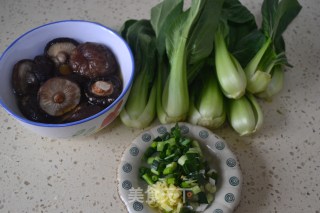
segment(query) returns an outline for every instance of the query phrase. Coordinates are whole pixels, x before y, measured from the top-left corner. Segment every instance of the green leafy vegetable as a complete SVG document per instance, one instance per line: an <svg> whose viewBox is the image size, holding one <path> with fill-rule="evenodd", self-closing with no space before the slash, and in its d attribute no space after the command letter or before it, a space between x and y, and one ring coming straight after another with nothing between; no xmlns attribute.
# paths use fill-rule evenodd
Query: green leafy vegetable
<svg viewBox="0 0 320 213"><path fill-rule="evenodd" d="M249 62L257 53L266 41L266 37L265 36L261 30L255 29L248 34L242 37L237 40L236 44L232 45L228 45L231 46L230 50L234 56L236 58L237 58L242 67L246 67Z"/></svg>
<svg viewBox="0 0 320 213"><path fill-rule="evenodd" d="M156 116L162 124L188 120L191 123L212 128L217 128L225 122L226 115L231 126L241 135L252 133L259 129L262 124L262 111L255 97L270 101L282 89L284 80L284 69L291 66L285 53L285 42L283 34L290 24L299 13L302 7L297 0L264 0L261 8L262 22L259 29L252 12L238 0L191 0L190 4L183 0L163 0L151 9L150 20L129 20L124 23L120 32L129 44L133 51L136 64L136 73L130 96L120 116L124 124L131 127L140 128L148 126ZM150 175L144 176L149 182L154 181L156 175L166 167L162 164L158 164L156 160ZM166 150L166 159L171 160L177 157L169 148L170 144L165 143L158 148ZM184 157L180 161L188 172L192 170ZM152 147L146 151L151 156L157 151L158 147ZM171 178L169 182L175 182L176 178ZM149 161L155 160L150 157Z"/></svg>
<svg viewBox="0 0 320 213"><path fill-rule="evenodd" d="M177 17L183 13L183 5L184 1L182 0L174 0L176 1L169 0L165 0L160 3L151 9L151 19L150 21L156 35L156 42L159 55L160 58L163 58L166 53L166 36L171 24L176 18Z"/></svg>
<svg viewBox="0 0 320 213"><path fill-rule="evenodd" d="M261 12L263 17L262 24L262 29L266 36L270 38L274 41L275 41L281 38L283 33L296 16L297 16L302 8L298 1L296 0L264 0L262 7L262 11Z"/></svg>
<svg viewBox="0 0 320 213"><path fill-rule="evenodd" d="M291 22L298 14L301 9L301 7L297 0L264 0L262 7L262 14L263 18L262 23L262 30L267 38L266 42L263 45L257 53L246 66L245 70L248 81L248 90L252 93L261 93L265 91L272 78L272 71L274 66L279 65L288 65L287 59L285 56L284 47L284 43L282 35L285 30Z"/></svg>
<svg viewBox="0 0 320 213"><path fill-rule="evenodd" d="M243 96L245 92L247 83L246 77L243 69L240 64L234 56L230 53L228 49L225 41L224 34L225 29L223 24L221 24L218 30L215 35L215 62L217 75L222 91L226 97L230 98L235 99L239 98Z"/></svg>
<svg viewBox="0 0 320 213"><path fill-rule="evenodd" d="M156 72L155 67L157 63L156 56L155 35L150 22L146 20L135 21L129 20L124 25L121 32L122 36L127 40L130 46L135 51L133 52L135 59L135 77L130 94L124 108L120 113L120 117L123 123L130 127L141 128L147 127L155 118L156 108L156 86L153 82L155 77Z"/></svg>
<svg viewBox="0 0 320 213"><path fill-rule="evenodd" d="M280 92L283 87L284 75L284 71L282 65L277 65L273 67L271 74L271 80L268 85L266 89L263 92L259 93L256 94L257 97L262 98L266 100L271 101L273 96Z"/></svg>
<svg viewBox="0 0 320 213"><path fill-rule="evenodd" d="M185 11L176 14L174 21L170 23L166 21L166 24L170 25L166 34L166 50L169 61L169 74L158 81L158 89L162 91L159 95L157 105L158 117L161 123L167 123L181 121L186 119L189 108L188 75L188 63L197 65L211 53L213 45L213 40L207 37L214 32L219 17L209 20L208 18L212 12L212 9L218 13L220 12L223 0L216 1L200 0L193 0L190 7ZM151 22L156 26L161 26L161 24L156 24L156 20ZM164 8L164 6L160 7L158 4L157 8ZM151 16L155 18L160 16ZM166 0L162 3L165 4ZM156 14L160 14L158 11Z"/></svg>
<svg viewBox="0 0 320 213"><path fill-rule="evenodd" d="M191 87L191 102L188 120L192 124L204 126L210 128L217 128L221 126L225 122L226 114L225 110L224 97L219 87L218 82L214 73L215 70L211 67L205 67L198 76Z"/></svg>
<svg viewBox="0 0 320 213"><path fill-rule="evenodd" d="M229 30L227 41L227 45L230 52L234 54L235 51L239 51L237 49L239 41L241 44L241 39L249 34L253 31L257 29L257 27L254 15L243 5L241 3L239 0L225 0L224 2L222 15L224 20L227 21ZM251 56L246 56L249 57Z"/></svg>
<svg viewBox="0 0 320 213"><path fill-rule="evenodd" d="M263 121L263 113L259 104L255 98L252 94L246 94L246 95L241 97L241 98L236 100L232 99L229 100L228 112L227 112L230 125L232 126L234 130L240 134L241 136L251 134L255 132L259 129L261 128Z"/></svg>

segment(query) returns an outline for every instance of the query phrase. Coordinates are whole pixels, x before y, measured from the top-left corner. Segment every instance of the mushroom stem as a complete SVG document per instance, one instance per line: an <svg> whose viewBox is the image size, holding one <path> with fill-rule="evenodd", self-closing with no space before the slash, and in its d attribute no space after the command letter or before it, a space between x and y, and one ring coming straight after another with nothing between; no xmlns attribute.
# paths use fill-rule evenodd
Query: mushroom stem
<svg viewBox="0 0 320 213"><path fill-rule="evenodd" d="M68 53L63 52L59 52L56 57L58 62L61 63L61 64L66 62L68 57L67 54Z"/></svg>
<svg viewBox="0 0 320 213"><path fill-rule="evenodd" d="M111 82L102 81L99 81L95 82L92 86L92 91L95 95L100 96L105 96L109 95L113 93L113 86Z"/></svg>
<svg viewBox="0 0 320 213"><path fill-rule="evenodd" d="M65 97L64 93L60 92L56 93L53 97L53 101L56 103L60 104L64 102L65 98Z"/></svg>

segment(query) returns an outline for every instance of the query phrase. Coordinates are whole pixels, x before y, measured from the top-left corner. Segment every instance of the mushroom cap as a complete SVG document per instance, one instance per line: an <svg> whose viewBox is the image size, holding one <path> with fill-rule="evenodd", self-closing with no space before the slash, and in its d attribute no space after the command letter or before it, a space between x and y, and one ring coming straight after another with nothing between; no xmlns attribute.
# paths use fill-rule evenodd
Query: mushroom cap
<svg viewBox="0 0 320 213"><path fill-rule="evenodd" d="M74 48L79 45L79 42L71 38L65 37L58 37L60 38L56 38L48 42L45 47L45 55L53 57L57 56L60 52L62 52L71 53Z"/></svg>
<svg viewBox="0 0 320 213"><path fill-rule="evenodd" d="M39 83L37 78L34 72L36 68L36 66L33 60L25 59L19 61L14 65L12 77L12 83L13 89L15 94L19 96L34 93L39 87Z"/></svg>
<svg viewBox="0 0 320 213"><path fill-rule="evenodd" d="M38 99L40 108L47 113L52 116L60 116L70 111L76 107L80 103L81 95L80 88L76 83L65 78L59 77L55 77L46 81L40 88L38 92Z"/></svg>
<svg viewBox="0 0 320 213"><path fill-rule="evenodd" d="M73 122L84 119L98 113L99 112L105 108L102 107L97 105L93 105L86 102L82 103L80 103L76 108L62 116L62 122L64 123Z"/></svg>
<svg viewBox="0 0 320 213"><path fill-rule="evenodd" d="M81 44L74 49L71 54L70 59L70 63L72 68L75 73L86 76L90 78L94 78L109 75L116 72L118 69L118 65L115 57L113 53L109 48L104 45L98 43L90 42L86 42Z"/></svg>
<svg viewBox="0 0 320 213"><path fill-rule="evenodd" d="M36 95L25 95L27 96L20 97L18 100L18 106L22 114L28 119L32 121L45 123L52 122L51 117L45 113L41 110L38 104Z"/></svg>
<svg viewBox="0 0 320 213"><path fill-rule="evenodd" d="M122 82L118 76L112 75L113 76L102 77L98 77L91 80L85 88L85 94L88 99L90 103L102 106L107 106L109 105L116 100L117 96L118 98L122 91Z"/></svg>
<svg viewBox="0 0 320 213"><path fill-rule="evenodd" d="M36 68L34 72L35 75L39 81L40 84L44 83L46 81L54 75L54 65L53 61L49 58L43 55L39 55L34 58L34 62L36 66Z"/></svg>
<svg viewBox="0 0 320 213"><path fill-rule="evenodd" d="M71 38L65 37L58 37L60 38L56 38L48 42L45 48L45 55L46 55L53 60L56 65L59 66L60 64L67 63L68 60L72 51L77 47L79 43L75 40Z"/></svg>

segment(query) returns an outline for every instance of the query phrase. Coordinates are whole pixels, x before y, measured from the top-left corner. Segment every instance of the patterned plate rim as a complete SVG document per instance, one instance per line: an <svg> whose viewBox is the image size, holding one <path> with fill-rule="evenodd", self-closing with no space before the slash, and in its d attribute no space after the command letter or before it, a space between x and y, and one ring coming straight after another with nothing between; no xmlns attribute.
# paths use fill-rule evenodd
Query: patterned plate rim
<svg viewBox="0 0 320 213"><path fill-rule="evenodd" d="M215 201L203 212L224 213L232 213L239 203L240 202L242 186L242 175L239 161L236 156L232 153L224 139L223 139L206 128L189 124L190 123L180 122L177 124L180 126L182 133L193 138L198 140L202 146L203 151L210 157L217 159L218 168L221 180L215 196ZM152 209L145 203L144 189L146 185L138 178L138 171L143 153L150 144L148 142L152 141L154 138L170 130L175 124L163 124L152 128L139 134L128 147L124 151L117 171L118 191L120 198L125 205L129 213L133 213L156 212L156 210ZM139 192L139 196L137 196L137 192Z"/></svg>

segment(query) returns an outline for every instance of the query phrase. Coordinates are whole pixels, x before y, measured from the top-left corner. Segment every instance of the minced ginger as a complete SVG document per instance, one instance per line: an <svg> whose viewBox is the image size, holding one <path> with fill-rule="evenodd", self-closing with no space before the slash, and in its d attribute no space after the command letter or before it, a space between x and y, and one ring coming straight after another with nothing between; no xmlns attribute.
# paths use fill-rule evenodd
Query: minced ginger
<svg viewBox="0 0 320 213"><path fill-rule="evenodd" d="M166 182L162 181L158 181L157 183L148 186L148 198L147 202L150 207L158 208L161 212L179 213L181 208L182 208L183 204L182 192L181 189L172 184L167 184Z"/></svg>

